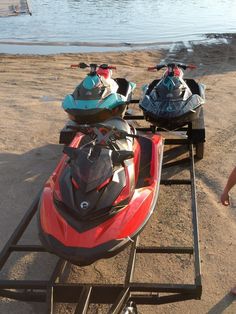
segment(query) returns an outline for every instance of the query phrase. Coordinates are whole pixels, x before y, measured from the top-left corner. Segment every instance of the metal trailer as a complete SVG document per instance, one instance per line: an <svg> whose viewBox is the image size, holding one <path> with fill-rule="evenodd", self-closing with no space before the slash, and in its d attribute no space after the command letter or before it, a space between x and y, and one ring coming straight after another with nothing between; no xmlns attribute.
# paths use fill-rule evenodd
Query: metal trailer
<svg viewBox="0 0 236 314"><path fill-rule="evenodd" d="M163 167L173 167L181 162L187 162L190 176L190 179L175 179L161 180L161 184L174 186L179 185L189 185L191 194L191 205L192 233L193 245L184 247L174 246L143 246L139 245L139 240L142 235L138 236L132 244L130 249L129 260L127 266L125 279L122 284L90 283L76 283L62 282L61 277L66 267L69 263L63 259L59 259L52 274L48 280L16 280L12 279L4 280L0 279L0 296L12 299L29 302L46 302L47 309L47 313L53 313L56 303L77 303L76 308L74 313L87 313L91 304L105 304L109 305L108 314L123 313L137 313L137 309L139 305L157 305L201 298L202 291L199 248L198 227L198 220L194 160L194 144L188 139L169 139L165 140L165 145L182 145L187 147L188 154L188 158L184 160L174 161L163 165ZM177 254L190 255L194 273L194 283L184 284L163 283L159 282L151 283L134 281L134 273L138 254ZM0 271L4 266L12 253L21 252L46 252L42 246L38 245L30 245L18 244L23 234L29 225L32 219L37 214L40 192L26 213L0 254ZM154 132L156 131L152 127L145 129ZM138 128L138 131L144 131L143 128ZM127 119L133 119L130 115Z"/></svg>

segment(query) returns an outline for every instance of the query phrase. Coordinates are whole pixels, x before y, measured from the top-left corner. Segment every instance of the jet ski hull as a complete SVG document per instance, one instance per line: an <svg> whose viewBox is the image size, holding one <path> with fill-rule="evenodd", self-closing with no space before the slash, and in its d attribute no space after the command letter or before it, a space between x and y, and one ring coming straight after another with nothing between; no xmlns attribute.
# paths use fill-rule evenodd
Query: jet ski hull
<svg viewBox="0 0 236 314"><path fill-rule="evenodd" d="M140 165L138 166L139 161L133 158L133 167L140 168L139 175L135 180L136 184L134 192L128 203L123 206L118 212L112 213L104 220L95 220L89 223L85 220L77 221L67 213L63 215L54 200L55 192L58 188L56 185L57 177L60 176L67 164L67 156L64 156L53 174L47 182L42 193L39 206L39 237L44 247L49 251L77 265L88 265L101 258L107 258L115 255L127 246L141 231L148 221L156 205L159 190L163 149L163 145L162 138L157 135L150 135L150 138L146 137L141 137L137 140L141 150ZM71 145L74 146L78 145L80 136L76 135Z"/></svg>

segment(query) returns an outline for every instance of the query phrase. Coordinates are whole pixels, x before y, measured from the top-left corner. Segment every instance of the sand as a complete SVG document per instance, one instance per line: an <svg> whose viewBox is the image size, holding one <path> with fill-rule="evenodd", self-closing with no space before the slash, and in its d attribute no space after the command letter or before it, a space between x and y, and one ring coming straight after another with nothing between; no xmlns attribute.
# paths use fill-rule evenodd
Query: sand
<svg viewBox="0 0 236 314"><path fill-rule="evenodd" d="M155 78L157 74L147 72L145 67L154 65L163 60L169 61L176 60L197 65L197 70L186 73L186 77L191 77L206 85L206 103L204 108L206 128L205 158L196 163L196 175L199 216L199 232L200 242L203 292L201 300L194 300L155 307L140 307L140 313L212 313L236 313L236 305L235 298L228 294L230 288L236 284L236 271L235 267L236 255L236 189L232 190L233 202L232 207L224 207L219 203L219 198L229 173L235 164L236 128L236 109L235 105L236 93L236 42L233 38L230 44L223 43L209 46L195 45L190 49L180 45L169 51L158 50L108 53L70 54L47 56L0 55L0 105L1 109L0 122L0 214L0 248L2 248L48 177L55 167L61 155L62 146L58 145L59 133L68 119L61 108L61 101L65 95L71 92L87 71L71 70L70 63L85 62L109 63L118 66L113 77L124 77L137 83L135 98L139 98L141 86ZM185 224L189 223L189 216L185 217L183 212L176 210L177 203L185 204L188 199L182 196L182 191L161 187L158 208L154 217L159 222L151 221L144 231L145 242L161 239L161 243L188 244L191 235ZM38 279L49 274L55 261L54 257L48 256L43 258L35 254L13 256L0 277L9 278L31 278ZM71 281L90 280L111 282L119 281L124 271L121 265L128 252L125 251L110 261L100 261L89 268L79 269L73 266L68 276ZM139 262L147 281L157 275L164 281L175 279L183 282L189 277L188 258L179 267L173 258L167 258L153 263L153 269L147 269L150 262L146 257L141 257ZM46 309L44 305L2 299L0 305L0 313L45 313ZM37 230L34 222L24 237L29 243L37 242ZM57 313L70 313L71 305L57 307ZM96 313L106 313L101 310Z"/></svg>
<svg viewBox="0 0 236 314"><path fill-rule="evenodd" d="M22 14L31 14L27 0L1 0L0 7L0 17L13 16L19 15Z"/></svg>

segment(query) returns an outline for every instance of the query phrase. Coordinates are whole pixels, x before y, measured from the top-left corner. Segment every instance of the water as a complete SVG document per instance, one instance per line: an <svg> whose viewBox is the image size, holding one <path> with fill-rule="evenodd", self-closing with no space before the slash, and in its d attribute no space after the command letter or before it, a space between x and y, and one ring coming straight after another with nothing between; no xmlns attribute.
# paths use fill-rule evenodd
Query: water
<svg viewBox="0 0 236 314"><path fill-rule="evenodd" d="M21 45L21 49L29 49L26 45L30 45L32 49L39 50L33 45L41 45L41 49L48 49L54 51L56 46L58 50L64 52L68 49L78 51L85 51L85 47L89 47L90 51L95 51L100 45L100 50L106 50L108 46L112 50L122 47L137 47L182 41L201 40L206 33L236 33L236 0L168 0L164 1L154 0L65 0L30 0L32 16L23 16L0 18L0 52L4 52L4 47L13 50L13 44Z"/></svg>

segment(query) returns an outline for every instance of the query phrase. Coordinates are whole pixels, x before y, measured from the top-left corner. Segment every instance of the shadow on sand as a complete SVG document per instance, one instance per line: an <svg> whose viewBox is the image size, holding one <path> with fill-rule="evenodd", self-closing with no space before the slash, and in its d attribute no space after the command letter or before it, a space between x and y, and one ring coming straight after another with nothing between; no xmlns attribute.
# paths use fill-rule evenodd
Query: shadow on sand
<svg viewBox="0 0 236 314"><path fill-rule="evenodd" d="M61 155L62 150L62 146L49 144L32 150L22 154L0 153L0 184L1 188L0 211L1 215L0 224L0 252L8 241L30 206L33 200L38 194L43 185L55 168ZM13 252L1 270L0 279L5 279L20 280L24 279L31 280L44 280L39 277L49 277L53 269L58 258L48 253L22 252ZM0 313L45 313L45 304L20 302L12 300L0 298ZM37 228L37 220L35 216L18 242L21 244L39 244Z"/></svg>
<svg viewBox="0 0 236 314"><path fill-rule="evenodd" d="M220 314L224 313L224 312L236 299L232 294L228 293L216 304L206 313L209 314Z"/></svg>

